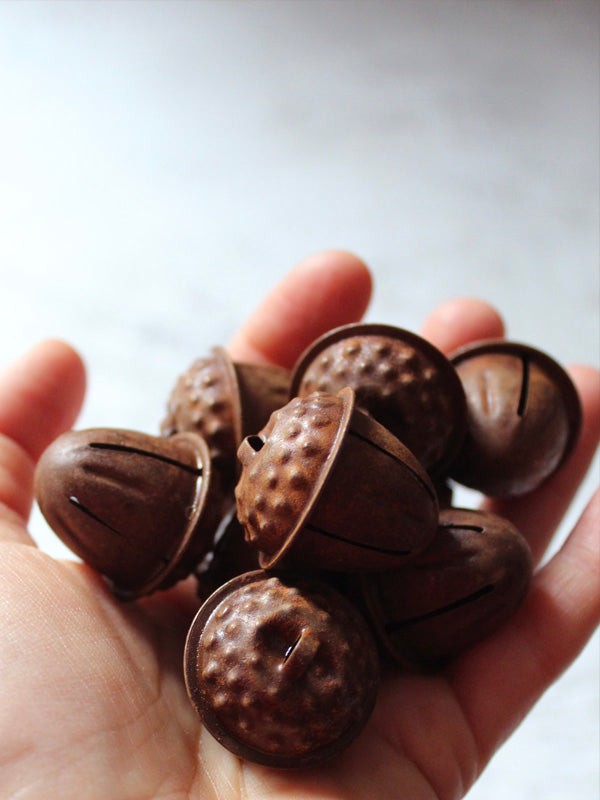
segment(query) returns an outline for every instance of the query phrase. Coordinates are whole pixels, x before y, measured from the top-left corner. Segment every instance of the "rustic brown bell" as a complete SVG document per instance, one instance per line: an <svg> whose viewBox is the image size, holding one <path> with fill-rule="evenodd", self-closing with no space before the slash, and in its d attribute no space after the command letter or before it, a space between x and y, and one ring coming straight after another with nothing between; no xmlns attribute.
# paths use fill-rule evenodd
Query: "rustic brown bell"
<svg viewBox="0 0 600 800"><path fill-rule="evenodd" d="M442 665L451 658L491 633L514 613L526 594L532 573L531 554L526 540L510 522L492 513L465 509L450 508L441 510L438 531L431 544L408 565L380 574L359 576L363 597L377 635L394 660L409 668L428 669Z"/></svg>
<svg viewBox="0 0 600 800"><path fill-rule="evenodd" d="M466 346L450 357L462 382L467 399L467 432L457 457L450 469L451 475L457 481L490 496L515 496L534 490L559 467L574 447L581 425L581 408L577 392L567 372L548 355L528 345L502 340L488 340Z"/></svg>
<svg viewBox="0 0 600 800"><path fill-rule="evenodd" d="M428 473L435 476L442 475L457 453L466 429L466 409L464 391L454 369L444 354L429 342L415 333L391 325L360 323L334 329L316 340L298 360L292 371L290 396L304 396L314 391L335 393L347 385L355 390L357 406L368 413L387 428L410 449Z"/></svg>
<svg viewBox="0 0 600 800"><path fill-rule="evenodd" d="M261 429L267 422L271 413L287 402L290 371L277 366L248 364L233 361L223 347L214 347L208 357L194 361L178 379L168 401L167 414L161 425L161 434L168 437L174 433L189 431L199 433L208 443L213 464L221 473L225 486L234 484L237 470L236 451L244 437Z"/></svg>
<svg viewBox="0 0 600 800"><path fill-rule="evenodd" d="M238 576L220 588L203 604L190 628L185 646L184 669L187 692L204 725L217 740L241 758L273 767L296 768L317 764L343 750L362 730L374 707L379 681L379 664L376 646L367 625L353 605L331 587L311 577L256 571Z"/></svg>
<svg viewBox="0 0 600 800"><path fill-rule="evenodd" d="M296 398L272 415L268 425L258 434L245 439L238 451L242 472L236 488L238 515L248 538L261 553L261 566L265 568L300 563L324 570L364 570L385 569L402 563L426 546L436 531L438 507L436 494L429 478L413 454L383 426L355 407L353 390L348 386L336 395L317 392L303 398Z"/></svg>
<svg viewBox="0 0 600 800"><path fill-rule="evenodd" d="M213 472L207 445L201 437L192 433L177 434L167 439L133 431L113 429L91 429L64 433L43 453L35 474L35 491L40 510L55 533L75 554L109 579L115 592L123 598L132 598L165 588L188 575L211 546L214 534L223 511L223 495L218 477Z"/></svg>

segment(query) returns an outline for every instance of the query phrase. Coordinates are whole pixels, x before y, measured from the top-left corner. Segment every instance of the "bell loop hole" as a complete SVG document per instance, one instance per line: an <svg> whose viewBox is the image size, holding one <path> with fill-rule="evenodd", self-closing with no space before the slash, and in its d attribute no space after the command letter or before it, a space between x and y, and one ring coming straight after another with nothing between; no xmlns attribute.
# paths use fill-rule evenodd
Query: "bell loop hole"
<svg viewBox="0 0 600 800"><path fill-rule="evenodd" d="M265 444L264 440L260 436L254 435L247 437L247 441L250 446L255 452L259 452Z"/></svg>

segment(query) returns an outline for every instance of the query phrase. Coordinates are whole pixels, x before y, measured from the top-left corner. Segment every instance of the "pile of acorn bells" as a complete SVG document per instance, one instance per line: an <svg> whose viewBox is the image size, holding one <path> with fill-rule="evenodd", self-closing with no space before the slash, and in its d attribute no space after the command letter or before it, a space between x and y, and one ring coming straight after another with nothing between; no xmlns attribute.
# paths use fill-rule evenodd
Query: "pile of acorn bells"
<svg viewBox="0 0 600 800"><path fill-rule="evenodd" d="M183 669L188 694L204 725L227 748L242 758L278 768L318 763L345 748L363 728L375 704L382 658L406 670L435 670L506 622L526 595L532 571L531 553L523 535L507 520L488 512L452 507L452 481L491 497L513 497L532 491L556 471L575 445L582 421L578 395L566 371L549 356L531 346L504 340L485 340L446 355L415 333L388 325L358 324L335 329L312 343L292 369L233 362L220 346L192 364L174 385L159 435L109 428L72 431L61 436L44 452L36 473L36 499L50 527L73 552L107 578L116 595L125 601L165 589L194 573L201 605L187 636Z"/></svg>

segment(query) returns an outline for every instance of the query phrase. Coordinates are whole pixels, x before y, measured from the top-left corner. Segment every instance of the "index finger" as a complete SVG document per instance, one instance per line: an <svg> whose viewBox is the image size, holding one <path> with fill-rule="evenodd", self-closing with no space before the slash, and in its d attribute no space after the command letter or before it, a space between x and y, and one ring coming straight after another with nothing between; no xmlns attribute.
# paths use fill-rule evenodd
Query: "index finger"
<svg viewBox="0 0 600 800"><path fill-rule="evenodd" d="M0 377L0 515L5 521L14 522L15 514L24 522L29 513L33 492L33 475L35 464L40 454L51 441L72 425L80 409L85 389L85 370L79 355L67 344L61 341L49 340L37 345L10 365Z"/></svg>
<svg viewBox="0 0 600 800"><path fill-rule="evenodd" d="M271 363L290 368L308 345L322 334L333 328L360 320L368 306L372 289L371 274L362 260L347 252L334 250L317 254L302 261L271 291L233 339L228 348L232 358L242 362Z"/></svg>

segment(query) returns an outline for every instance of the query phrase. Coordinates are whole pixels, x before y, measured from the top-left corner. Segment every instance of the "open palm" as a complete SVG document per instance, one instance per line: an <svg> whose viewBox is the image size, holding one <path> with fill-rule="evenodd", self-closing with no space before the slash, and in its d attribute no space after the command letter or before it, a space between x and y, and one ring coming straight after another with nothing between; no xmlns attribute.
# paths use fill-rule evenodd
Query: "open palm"
<svg viewBox="0 0 600 800"><path fill-rule="evenodd" d="M36 548L25 527L32 500L33 468L42 450L60 433L73 425L83 397L85 378L80 358L67 345L49 340L19 359L0 380L0 784L3 798L154 800L271 800L349 800L462 798L492 755L552 681L573 661L600 619L600 592L597 575L600 499L597 492L561 551L536 573L526 601L511 622L435 676L406 675L397 670L385 675L376 709L366 728L348 750L319 768L294 771L274 770L243 762L222 748L202 727L186 695L181 669L184 640L198 603L192 578L172 589L127 605L114 599L103 580L84 564L54 560ZM290 366L303 348L329 327L359 320L370 297L370 275L362 263L349 254L331 251L302 263L272 292L231 343L230 351L237 360L272 362ZM584 405L584 423L580 443L560 472L533 494L512 502L489 502L489 507L513 521L528 539L538 563L593 457L600 435L600 381L597 371L581 365L570 370ZM502 321L495 310L480 301L456 299L434 311L422 333L444 351L475 339L503 335Z"/></svg>

